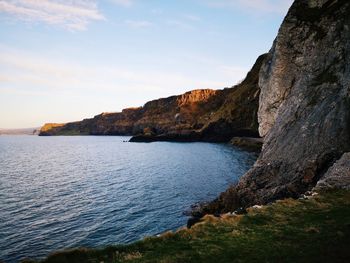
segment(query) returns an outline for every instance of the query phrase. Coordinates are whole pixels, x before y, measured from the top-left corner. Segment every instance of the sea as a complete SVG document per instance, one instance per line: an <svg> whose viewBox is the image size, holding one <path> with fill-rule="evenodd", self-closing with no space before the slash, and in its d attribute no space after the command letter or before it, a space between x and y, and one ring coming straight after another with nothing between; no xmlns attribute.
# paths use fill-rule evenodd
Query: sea
<svg viewBox="0 0 350 263"><path fill-rule="evenodd" d="M175 230L186 225L188 218L185 212L194 204L212 200L228 187L236 182L252 165L257 158L256 154L244 151L227 144L206 143L202 142L186 143L165 142L143 143L128 143L129 137L117 136L75 136L53 137L25 136L0 136L0 261L9 262L17 262L26 258L41 259L56 251L80 247L96 248L110 245L130 243L148 236L153 236L168 230Z"/></svg>

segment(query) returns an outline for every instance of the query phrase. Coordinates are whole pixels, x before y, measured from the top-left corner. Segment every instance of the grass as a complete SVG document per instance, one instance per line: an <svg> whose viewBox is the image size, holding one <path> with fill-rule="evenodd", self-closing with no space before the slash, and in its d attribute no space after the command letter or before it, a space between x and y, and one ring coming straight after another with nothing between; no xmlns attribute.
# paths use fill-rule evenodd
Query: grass
<svg viewBox="0 0 350 263"><path fill-rule="evenodd" d="M58 131L55 135L62 136L78 136L89 135L91 134L87 131L83 131L77 130L70 129L72 130L62 130Z"/></svg>
<svg viewBox="0 0 350 263"><path fill-rule="evenodd" d="M64 126L66 124L56 123L47 123L41 128L41 132L46 132L56 128L60 128Z"/></svg>
<svg viewBox="0 0 350 263"><path fill-rule="evenodd" d="M309 199L301 200L286 199L260 208L249 208L247 215L233 216L226 215L219 218L207 215L202 222L189 229L181 229L174 233L170 232L165 233L159 237L151 237L129 245L121 246L113 246L102 249L80 249L55 253L42 262L46 263L83 262L161 262L167 263L176 262L314 262L350 262L350 191L328 191Z"/></svg>
<svg viewBox="0 0 350 263"><path fill-rule="evenodd" d="M44 125L40 130L41 135L50 135L55 134L53 135L67 136L84 135L88 135L90 134L88 130L81 130L78 128L77 127L73 128L65 128L66 124L50 123L48 123Z"/></svg>

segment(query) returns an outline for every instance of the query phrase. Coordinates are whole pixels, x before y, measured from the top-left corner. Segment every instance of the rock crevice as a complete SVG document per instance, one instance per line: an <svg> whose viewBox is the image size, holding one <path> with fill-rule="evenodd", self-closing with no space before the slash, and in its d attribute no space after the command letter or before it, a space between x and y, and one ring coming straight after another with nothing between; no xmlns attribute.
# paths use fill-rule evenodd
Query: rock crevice
<svg viewBox="0 0 350 263"><path fill-rule="evenodd" d="M321 177L333 172L332 165L346 152L350 151L350 13L350 2L343 0L295 0L281 26L277 37L260 71L259 78L260 93L258 117L260 135L264 137L264 142L262 151L255 165L242 177L237 186L229 191L234 193L237 205L245 207L257 204L264 204L280 198L295 197L313 188Z"/></svg>

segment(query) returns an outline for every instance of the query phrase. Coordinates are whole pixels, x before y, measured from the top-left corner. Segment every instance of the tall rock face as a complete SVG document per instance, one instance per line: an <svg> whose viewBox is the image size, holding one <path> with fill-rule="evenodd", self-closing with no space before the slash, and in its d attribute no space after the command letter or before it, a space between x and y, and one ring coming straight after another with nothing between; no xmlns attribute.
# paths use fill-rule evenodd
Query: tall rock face
<svg viewBox="0 0 350 263"><path fill-rule="evenodd" d="M211 139L220 137L221 141L229 141L232 137L236 136L259 137L258 130L258 121L257 117L260 91L258 84L259 80L259 73L262 65L267 55L265 54L259 57L246 77L240 84L230 89L226 96L226 97L219 109L211 114L211 118L210 119L201 130L201 136L207 141L214 141Z"/></svg>
<svg viewBox="0 0 350 263"><path fill-rule="evenodd" d="M265 203L281 197L294 197L313 187L318 181L343 153L350 151L350 0L296 0L290 9L280 29L277 37L260 71L259 85L261 90L258 115L260 135L264 137L264 143L262 153L254 166L241 180L236 189L242 206L258 203Z"/></svg>
<svg viewBox="0 0 350 263"><path fill-rule="evenodd" d="M243 82L231 88L227 88L222 90L212 90L208 89L198 90L194 90L178 96L173 96L148 102L142 107L125 109L119 113L105 113L98 115L91 119L64 124L46 124L42 127L40 135L138 135L132 140L137 141L158 141L162 140L175 141L228 141L234 136L258 136L258 123L257 119L258 105L260 91L258 86L259 74L260 69L266 55L262 55L258 59L254 66Z"/></svg>

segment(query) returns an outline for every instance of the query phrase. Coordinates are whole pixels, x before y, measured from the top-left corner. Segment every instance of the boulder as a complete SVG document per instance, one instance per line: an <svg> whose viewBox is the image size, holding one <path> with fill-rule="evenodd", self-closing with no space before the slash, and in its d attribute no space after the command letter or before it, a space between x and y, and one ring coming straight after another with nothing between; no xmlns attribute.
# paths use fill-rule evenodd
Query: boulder
<svg viewBox="0 0 350 263"><path fill-rule="evenodd" d="M263 140L262 138L244 137L233 137L230 142L230 144L243 149L253 151L257 151L257 152L261 151L261 149L263 144Z"/></svg>
<svg viewBox="0 0 350 263"><path fill-rule="evenodd" d="M314 189L316 192L323 189L345 189L350 190L350 153L344 153L342 157L333 165L317 183Z"/></svg>

